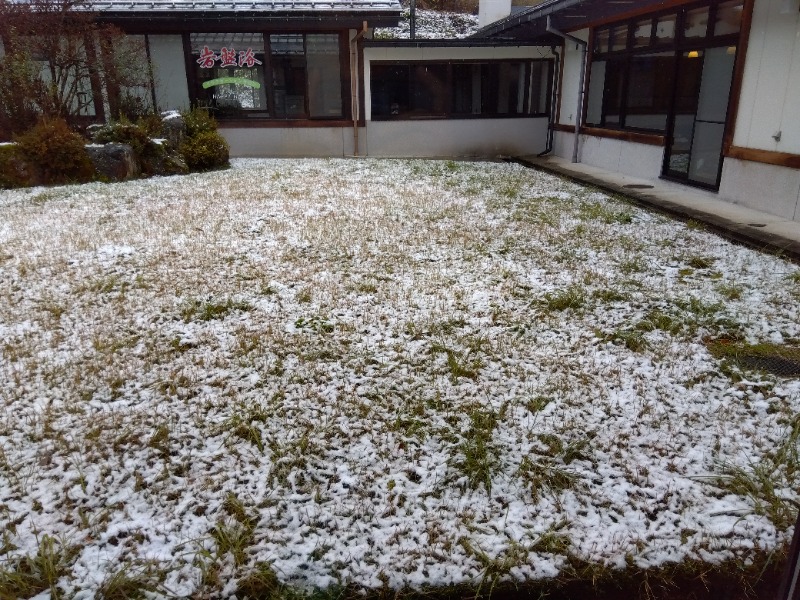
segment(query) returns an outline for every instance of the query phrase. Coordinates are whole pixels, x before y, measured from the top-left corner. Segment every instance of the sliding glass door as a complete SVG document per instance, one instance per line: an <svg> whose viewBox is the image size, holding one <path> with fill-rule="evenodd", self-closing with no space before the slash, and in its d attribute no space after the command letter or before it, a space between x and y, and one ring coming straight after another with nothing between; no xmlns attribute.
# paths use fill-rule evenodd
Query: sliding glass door
<svg viewBox="0 0 800 600"><path fill-rule="evenodd" d="M664 171L665 176L682 180L698 185L714 188L718 187L722 163L723 142L735 59L735 46L705 48L704 50L683 52L678 59L677 80L675 95L675 107L668 132Z"/></svg>

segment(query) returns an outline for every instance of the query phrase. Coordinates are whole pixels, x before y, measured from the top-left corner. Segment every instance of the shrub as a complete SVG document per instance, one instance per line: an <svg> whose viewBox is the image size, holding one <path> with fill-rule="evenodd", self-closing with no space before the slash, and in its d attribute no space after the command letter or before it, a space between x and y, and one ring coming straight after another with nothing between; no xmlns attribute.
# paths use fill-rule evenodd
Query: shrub
<svg viewBox="0 0 800 600"><path fill-rule="evenodd" d="M85 147L85 141L80 135L71 130L63 119L47 119L41 121L31 129L17 138L18 150L22 157L39 169L43 182L47 184L57 184L71 182L84 182L92 179L95 172L94 167Z"/></svg>
<svg viewBox="0 0 800 600"><path fill-rule="evenodd" d="M227 166L229 159L229 146L223 137L217 131L213 130L199 133L186 139L181 146L180 151L191 171L203 171Z"/></svg>
<svg viewBox="0 0 800 600"><path fill-rule="evenodd" d="M30 164L23 159L16 144L4 144L0 146L0 188L8 188L23 187L33 185L35 178L35 174Z"/></svg>
<svg viewBox="0 0 800 600"><path fill-rule="evenodd" d="M136 125L145 131L150 138L160 138L164 137L164 127L162 117L158 114L150 112L141 116L136 120Z"/></svg>
<svg viewBox="0 0 800 600"><path fill-rule="evenodd" d="M202 133L215 132L217 127L215 119L209 114L208 110L201 108L195 108L188 112L182 113L186 129L186 133L189 138L194 137Z"/></svg>

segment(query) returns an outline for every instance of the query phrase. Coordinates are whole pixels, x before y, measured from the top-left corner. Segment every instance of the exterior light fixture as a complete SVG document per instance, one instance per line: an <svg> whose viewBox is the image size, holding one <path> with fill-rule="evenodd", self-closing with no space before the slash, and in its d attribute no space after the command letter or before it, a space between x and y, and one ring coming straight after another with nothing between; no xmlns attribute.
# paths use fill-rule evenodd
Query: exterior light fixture
<svg viewBox="0 0 800 600"><path fill-rule="evenodd" d="M689 51L687 55L688 58L698 58L700 55L699 51L695 50L691 50L693 51Z"/></svg>

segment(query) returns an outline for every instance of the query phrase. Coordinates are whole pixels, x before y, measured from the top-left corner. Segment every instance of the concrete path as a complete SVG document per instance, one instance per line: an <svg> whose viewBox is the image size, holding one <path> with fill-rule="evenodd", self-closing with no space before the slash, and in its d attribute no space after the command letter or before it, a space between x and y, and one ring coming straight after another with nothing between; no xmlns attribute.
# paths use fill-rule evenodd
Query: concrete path
<svg viewBox="0 0 800 600"><path fill-rule="evenodd" d="M644 205L676 216L701 222L728 238L766 251L782 254L800 262L800 222L790 220L721 200L714 193L663 180L644 180L552 156L540 157L526 156L512 159L522 164L571 178L616 193L622 194Z"/></svg>

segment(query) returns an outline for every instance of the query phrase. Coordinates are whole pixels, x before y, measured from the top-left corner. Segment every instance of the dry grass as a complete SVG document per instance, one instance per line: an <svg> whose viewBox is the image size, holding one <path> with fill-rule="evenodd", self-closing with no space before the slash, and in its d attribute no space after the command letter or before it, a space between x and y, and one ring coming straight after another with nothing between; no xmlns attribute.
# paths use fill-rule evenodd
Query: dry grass
<svg viewBox="0 0 800 600"><path fill-rule="evenodd" d="M774 257L761 255L582 187L513 165L424 161L244 161L228 172L118 184L15 191L0 195L0 597L28 597L46 589L57 595L220 597L240 592L268 598L295 597L315 587L318 595L392 594L434 586L486 595L514 586L593 581L626 573L659 585L669 581L668 561L684 566L687 579L717 563L751 581L783 548L796 491L798 385L707 351L708 341L794 346L800 339L797 267Z"/></svg>

